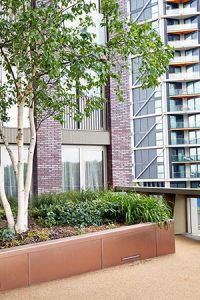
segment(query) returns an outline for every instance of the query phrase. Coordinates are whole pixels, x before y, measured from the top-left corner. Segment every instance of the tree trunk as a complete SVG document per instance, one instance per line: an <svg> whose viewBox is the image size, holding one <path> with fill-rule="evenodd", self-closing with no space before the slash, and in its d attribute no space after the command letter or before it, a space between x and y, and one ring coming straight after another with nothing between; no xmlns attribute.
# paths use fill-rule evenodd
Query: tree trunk
<svg viewBox="0 0 200 300"><path fill-rule="evenodd" d="M34 102L32 102L29 108L29 112L30 130L30 135L31 133L30 140L30 144L28 156L27 166L27 170L25 188L25 221L29 222L28 221L28 209L29 199L31 184L32 177L33 163L34 152L36 143L36 133L34 119ZM25 225L28 227L28 224Z"/></svg>
<svg viewBox="0 0 200 300"><path fill-rule="evenodd" d="M14 219L11 208L5 193L4 182L4 176L3 167L4 166L0 165L0 195L3 206L6 215L7 223L8 221L8 226L10 229L14 231L14 226L15 224Z"/></svg>
<svg viewBox="0 0 200 300"><path fill-rule="evenodd" d="M23 124L24 112L24 102L22 101L18 103L18 133L17 137L18 157L18 208L17 223L15 228L17 233L21 233L27 231L28 227L27 226L27 222L25 219L25 200L24 195L25 197L24 186L24 128Z"/></svg>

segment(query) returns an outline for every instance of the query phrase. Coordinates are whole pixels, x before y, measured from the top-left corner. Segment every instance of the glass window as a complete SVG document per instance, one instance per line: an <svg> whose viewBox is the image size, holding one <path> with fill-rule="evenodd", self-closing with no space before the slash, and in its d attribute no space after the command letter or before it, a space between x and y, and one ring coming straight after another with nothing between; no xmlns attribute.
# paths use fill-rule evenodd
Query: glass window
<svg viewBox="0 0 200 300"><path fill-rule="evenodd" d="M164 166L162 165L157 165L157 172L158 178L164 178Z"/></svg>
<svg viewBox="0 0 200 300"><path fill-rule="evenodd" d="M7 151L3 145L1 148L0 146L1 156L0 155L2 164L4 167L4 181L5 191L7 196L11 196L16 197L17 195L17 185L16 180L13 169L11 161ZM28 149L26 146L24 149L24 176L26 176L27 161L28 155ZM11 149L15 159L17 163L18 160L17 146L11 146Z"/></svg>
<svg viewBox="0 0 200 300"><path fill-rule="evenodd" d="M80 190L80 156L79 149L75 148L62 148L62 171L63 189L64 191L75 190Z"/></svg>
<svg viewBox="0 0 200 300"><path fill-rule="evenodd" d="M62 149L62 169L63 189L64 191L86 189L102 189L104 186L104 166L103 168L104 163L103 156L104 150L100 147L97 149L90 147L79 146L75 147L71 147L63 146Z"/></svg>
<svg viewBox="0 0 200 300"><path fill-rule="evenodd" d="M181 55L181 51L175 51L174 53L174 57L180 57Z"/></svg>
<svg viewBox="0 0 200 300"><path fill-rule="evenodd" d="M85 188L88 189L102 189L104 184L103 179L103 155L102 151L90 150L86 150L84 153L85 174Z"/></svg>

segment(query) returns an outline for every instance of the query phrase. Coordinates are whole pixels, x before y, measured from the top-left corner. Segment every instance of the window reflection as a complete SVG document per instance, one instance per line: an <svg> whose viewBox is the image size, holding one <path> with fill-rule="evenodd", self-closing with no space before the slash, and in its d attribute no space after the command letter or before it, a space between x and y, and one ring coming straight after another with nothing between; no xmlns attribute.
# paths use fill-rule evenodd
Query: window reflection
<svg viewBox="0 0 200 300"><path fill-rule="evenodd" d="M80 190L80 166L79 149L75 148L66 149L68 148L63 148L62 151L62 171L63 189L64 191L75 190Z"/></svg>
<svg viewBox="0 0 200 300"><path fill-rule="evenodd" d="M84 160L85 158L85 188L88 189L102 189L103 187L103 162L102 151L85 151Z"/></svg>

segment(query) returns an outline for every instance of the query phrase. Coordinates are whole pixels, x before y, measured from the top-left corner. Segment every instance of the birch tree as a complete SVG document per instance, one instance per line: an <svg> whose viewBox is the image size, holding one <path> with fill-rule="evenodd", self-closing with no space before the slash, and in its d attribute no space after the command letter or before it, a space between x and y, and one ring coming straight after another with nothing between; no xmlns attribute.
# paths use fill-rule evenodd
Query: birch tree
<svg viewBox="0 0 200 300"><path fill-rule="evenodd" d="M37 135L37 129L36 124L40 124L45 118L52 117L62 123L64 111L68 107L75 120L81 120L84 116L88 116L92 110L101 108L106 100L99 93L88 98L84 112L79 112L77 102L83 95L88 95L92 89L100 89L105 86L110 77L117 81L116 95L122 100L122 92L120 82L122 72L128 65L131 54L142 58L139 70L141 75L140 80L142 87L152 87L158 84L158 78L166 71L172 52L170 48L163 45L159 36L148 24L138 25L121 15L117 0L101 0L101 14L98 26L107 33L106 41L99 43L94 29L96 25L94 15L98 13L95 0L88 1L80 0L37 0L0 0L0 65L7 79L0 86L0 136L3 143L8 152L16 178L17 185L18 211L15 221L4 187L3 167L0 168L0 196L6 215L9 228L20 234L28 229L28 204L29 200L33 165L33 158ZM4 124L9 120L8 111L13 105L17 105L17 133L16 140L18 157L16 162L4 130ZM24 108L29 108L30 138L26 176L24 184Z"/></svg>

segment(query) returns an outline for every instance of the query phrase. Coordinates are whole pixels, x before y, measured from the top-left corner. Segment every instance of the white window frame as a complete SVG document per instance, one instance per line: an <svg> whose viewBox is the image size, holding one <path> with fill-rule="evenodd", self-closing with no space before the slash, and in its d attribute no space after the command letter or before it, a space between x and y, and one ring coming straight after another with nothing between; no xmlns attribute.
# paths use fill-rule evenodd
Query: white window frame
<svg viewBox="0 0 200 300"><path fill-rule="evenodd" d="M62 149L75 149L73 148L79 149L80 170L80 190L84 190L85 188L85 175L84 156L84 152L88 150L89 151L102 151L103 157L103 182L104 186L103 187L105 190L107 187L107 151L105 146L91 146L73 145L62 145Z"/></svg>

